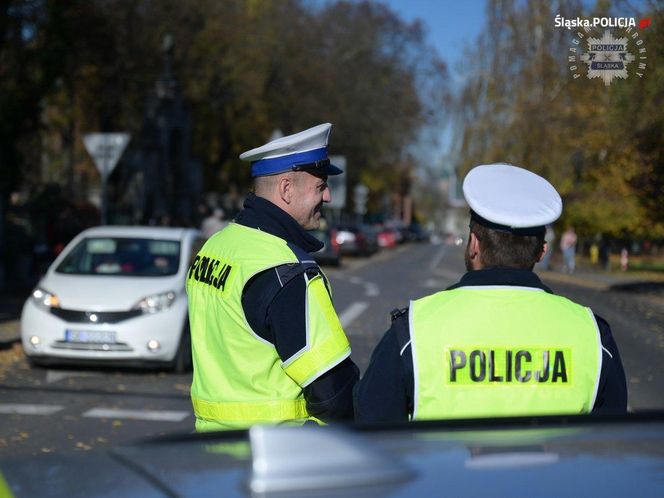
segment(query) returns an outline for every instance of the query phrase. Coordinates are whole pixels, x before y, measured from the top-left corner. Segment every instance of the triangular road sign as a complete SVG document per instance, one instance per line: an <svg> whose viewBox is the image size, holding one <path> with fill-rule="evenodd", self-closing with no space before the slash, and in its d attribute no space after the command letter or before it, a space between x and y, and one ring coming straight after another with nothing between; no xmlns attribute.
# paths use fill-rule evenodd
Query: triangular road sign
<svg viewBox="0 0 664 498"><path fill-rule="evenodd" d="M93 159L99 171L103 178L107 177L112 172L123 153L130 140L130 135L126 133L92 133L84 135L83 139L85 147Z"/></svg>

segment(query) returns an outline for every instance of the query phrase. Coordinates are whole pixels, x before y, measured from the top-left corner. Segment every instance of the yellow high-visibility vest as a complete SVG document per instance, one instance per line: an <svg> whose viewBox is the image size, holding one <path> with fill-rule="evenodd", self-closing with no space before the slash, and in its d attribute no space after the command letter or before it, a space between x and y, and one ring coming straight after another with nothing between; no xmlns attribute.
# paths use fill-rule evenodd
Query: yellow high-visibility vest
<svg viewBox="0 0 664 498"><path fill-rule="evenodd" d="M188 272L186 286L188 297L194 371L191 392L197 431L243 428L259 423L303 423L314 418L308 415L302 389L322 374L350 355L350 345L333 307L323 276L319 274L307 279L306 290L307 336L306 347L283 363L274 345L260 337L249 326L242 307L242 291L249 280L260 272L285 264L298 264L298 258L282 239L262 231L233 223L207 240L194 260Z"/></svg>
<svg viewBox="0 0 664 498"><path fill-rule="evenodd" d="M597 392L602 360L602 348L599 331L592 311L566 299L535 288L500 286L458 288L442 292L411 302L409 319L414 371L414 406L413 419L441 419L533 415L587 413L592 410Z"/></svg>

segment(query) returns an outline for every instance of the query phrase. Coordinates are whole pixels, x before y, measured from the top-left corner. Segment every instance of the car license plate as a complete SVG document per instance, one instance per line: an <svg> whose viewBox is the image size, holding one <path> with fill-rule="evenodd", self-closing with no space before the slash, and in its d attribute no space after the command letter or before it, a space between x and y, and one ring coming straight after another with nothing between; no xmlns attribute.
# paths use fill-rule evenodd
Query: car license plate
<svg viewBox="0 0 664 498"><path fill-rule="evenodd" d="M75 330L66 329L65 332L65 342L86 343L93 343L108 344L116 342L116 332L112 331L97 331Z"/></svg>

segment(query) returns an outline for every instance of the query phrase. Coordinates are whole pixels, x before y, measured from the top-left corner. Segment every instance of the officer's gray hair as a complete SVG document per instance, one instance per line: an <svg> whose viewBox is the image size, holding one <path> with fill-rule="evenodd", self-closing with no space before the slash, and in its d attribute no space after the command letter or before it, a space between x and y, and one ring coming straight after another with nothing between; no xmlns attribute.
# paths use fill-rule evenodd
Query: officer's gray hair
<svg viewBox="0 0 664 498"><path fill-rule="evenodd" d="M261 176L254 178L254 193L258 196L268 198L274 194L280 181L284 176L288 176L292 182L297 184L302 177L302 172L292 172L288 172L275 174L273 175Z"/></svg>

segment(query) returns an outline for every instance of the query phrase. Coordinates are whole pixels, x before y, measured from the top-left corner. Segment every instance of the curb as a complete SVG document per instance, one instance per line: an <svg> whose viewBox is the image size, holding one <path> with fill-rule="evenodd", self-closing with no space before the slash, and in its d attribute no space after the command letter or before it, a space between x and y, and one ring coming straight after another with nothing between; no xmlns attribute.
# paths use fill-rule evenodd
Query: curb
<svg viewBox="0 0 664 498"><path fill-rule="evenodd" d="M607 290L613 285L606 282L602 282L578 276L550 271L542 271L537 273L543 281L550 281L558 283L570 284L603 291L603 290Z"/></svg>
<svg viewBox="0 0 664 498"><path fill-rule="evenodd" d="M597 291L620 291L622 287L645 285L652 284L656 286L664 285L664 275L647 273L624 275L614 275L600 274L594 275L586 273L570 274L560 273L553 271L535 271L543 282L550 284L567 284ZM658 305L664 304L664 296L661 291L655 292L637 292L633 294L650 300Z"/></svg>

